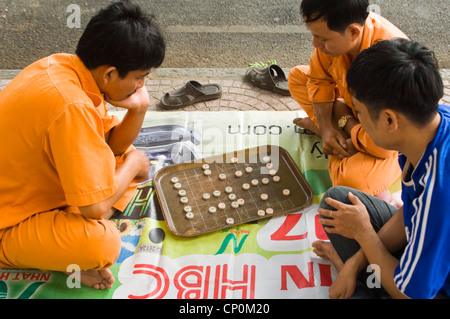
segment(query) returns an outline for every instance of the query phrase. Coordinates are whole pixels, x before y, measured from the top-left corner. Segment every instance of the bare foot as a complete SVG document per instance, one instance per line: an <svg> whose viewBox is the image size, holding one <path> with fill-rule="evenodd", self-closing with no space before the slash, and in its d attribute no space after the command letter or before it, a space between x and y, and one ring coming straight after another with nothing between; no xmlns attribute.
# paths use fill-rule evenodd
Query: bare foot
<svg viewBox="0 0 450 319"><path fill-rule="evenodd" d="M330 242L320 241L316 241L312 243L313 251L315 253L320 257L330 260L339 272L341 270L344 264L334 248Z"/></svg>
<svg viewBox="0 0 450 319"><path fill-rule="evenodd" d="M318 127L310 118L306 117L307 118L297 118L293 120L293 123L298 126L303 128L307 129L317 135L320 136L319 128Z"/></svg>
<svg viewBox="0 0 450 319"><path fill-rule="evenodd" d="M112 273L108 268L104 270L94 270L80 271L80 282L85 286L100 290L108 289L112 288L115 279ZM71 275L74 273L66 272L67 275Z"/></svg>

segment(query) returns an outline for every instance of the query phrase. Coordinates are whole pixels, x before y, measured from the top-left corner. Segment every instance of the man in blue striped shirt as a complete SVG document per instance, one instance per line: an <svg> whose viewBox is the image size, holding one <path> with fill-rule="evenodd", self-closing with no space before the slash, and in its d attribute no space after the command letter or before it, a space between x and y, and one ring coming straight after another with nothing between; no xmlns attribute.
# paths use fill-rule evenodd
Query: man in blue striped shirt
<svg viewBox="0 0 450 319"><path fill-rule="evenodd" d="M320 205L321 222L329 236L330 242L314 242L313 246L317 255L330 259L340 272L330 289L330 298L366 297L422 298L450 297L450 184L450 132L450 107L438 104L443 95L443 85L435 56L431 51L416 42L402 39L381 42L362 52L353 63L347 75L348 86L353 97L355 109L362 125L377 145L386 149L400 151L399 162L402 172L402 193L403 207L398 209L378 199L358 191L340 187L330 189ZM381 284L381 290L371 279L372 273L366 271L368 263Z"/></svg>

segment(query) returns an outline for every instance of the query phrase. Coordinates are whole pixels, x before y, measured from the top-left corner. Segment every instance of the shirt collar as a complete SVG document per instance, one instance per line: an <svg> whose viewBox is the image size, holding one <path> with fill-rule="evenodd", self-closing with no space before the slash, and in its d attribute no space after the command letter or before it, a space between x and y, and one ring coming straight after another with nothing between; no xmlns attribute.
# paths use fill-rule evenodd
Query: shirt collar
<svg viewBox="0 0 450 319"><path fill-rule="evenodd" d="M362 40L360 50L360 52L371 47L374 43L373 44L374 25L376 22L372 13L371 12L365 22L364 27Z"/></svg>
<svg viewBox="0 0 450 319"><path fill-rule="evenodd" d="M77 55L73 55L74 68L79 79L81 87L88 96L92 101L96 107L97 107L105 103L103 96L90 70L88 69Z"/></svg>

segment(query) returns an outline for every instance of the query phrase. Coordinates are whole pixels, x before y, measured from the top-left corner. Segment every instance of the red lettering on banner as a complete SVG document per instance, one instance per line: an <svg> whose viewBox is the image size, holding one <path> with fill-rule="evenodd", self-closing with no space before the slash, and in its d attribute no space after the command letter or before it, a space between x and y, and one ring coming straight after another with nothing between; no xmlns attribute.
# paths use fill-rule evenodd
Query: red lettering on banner
<svg viewBox="0 0 450 319"><path fill-rule="evenodd" d="M5 273L3 272L1 273L0 274L0 280L8 280L10 274L9 272Z"/></svg>
<svg viewBox="0 0 450 319"><path fill-rule="evenodd" d="M315 287L314 280L313 263L309 262L308 264L309 282L302 273L297 266L293 265L289 265L281 266L281 276L282 274L281 290L287 290L287 275L288 273L295 284L299 289L310 287Z"/></svg>
<svg viewBox="0 0 450 319"><path fill-rule="evenodd" d="M284 241L299 240L304 239L308 236L308 232L303 233L305 234L297 235L287 235L294 227L299 221L304 213L300 213L298 214L291 214L287 215L283 223L278 230L274 232L271 236L271 240L278 241Z"/></svg>
<svg viewBox="0 0 450 319"><path fill-rule="evenodd" d="M300 289L312 287L315 287L314 272L313 262L308 262L308 280L296 265L287 265L281 266L281 290L288 290L287 285L287 274L288 274L299 290ZM332 285L331 272L331 266L324 264L318 264L319 266L320 278L321 282L320 286L324 286L328 287Z"/></svg>
<svg viewBox="0 0 450 319"><path fill-rule="evenodd" d="M25 280L34 281L49 281L50 277L51 277L51 273L39 273L41 272L35 273L31 273L21 272L13 273L7 272L3 272L1 273L0 274L0 280L9 280L10 278L10 274L12 274L12 276L11 280L16 281L20 280L27 281Z"/></svg>
<svg viewBox="0 0 450 319"><path fill-rule="evenodd" d="M209 282L211 266L188 266L183 268L177 272L174 278L174 282L175 286L178 290L177 299L198 299L202 298L206 299L208 295ZM195 278L195 281L191 280ZM203 290L203 297L202 294L202 289Z"/></svg>
<svg viewBox="0 0 450 319"><path fill-rule="evenodd" d="M331 270L331 265L325 264L320 264L319 262L319 270L320 274L321 286L329 287L332 283Z"/></svg>
<svg viewBox="0 0 450 319"><path fill-rule="evenodd" d="M319 221L320 217L320 214L317 214L315 217L315 229L316 237L320 240L328 240L328 237L326 233L323 228L322 223L321 225Z"/></svg>
<svg viewBox="0 0 450 319"><path fill-rule="evenodd" d="M156 280L156 286L152 291L147 294L141 296L129 295L128 297L131 299L145 299L153 297L156 299L162 299L166 294L169 288L169 278L166 272L163 268L159 267L149 264L137 264L133 266L135 269L139 268L143 268L146 270L134 270L132 274L142 274L146 275L151 276Z"/></svg>
<svg viewBox="0 0 450 319"><path fill-rule="evenodd" d="M244 265L243 270L243 277L242 281L234 281L228 279L228 265L224 264L221 268L220 264L216 266L214 293L214 299L226 299L226 290L232 290L230 291L240 290L242 293L242 299L254 299L255 295L255 280L256 266L254 265L250 266L250 274L249 271L249 265ZM220 271L222 267L222 272Z"/></svg>

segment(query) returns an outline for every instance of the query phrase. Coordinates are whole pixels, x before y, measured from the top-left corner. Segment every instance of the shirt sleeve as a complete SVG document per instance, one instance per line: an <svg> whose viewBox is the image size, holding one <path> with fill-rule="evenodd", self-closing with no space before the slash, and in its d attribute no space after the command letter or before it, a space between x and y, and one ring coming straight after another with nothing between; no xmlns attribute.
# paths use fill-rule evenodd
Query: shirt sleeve
<svg viewBox="0 0 450 319"><path fill-rule="evenodd" d="M105 141L105 132L104 121L94 107L80 103L76 103L68 106L53 120L47 131L47 153L58 175L69 206L86 206L100 202L112 196L117 190L117 182L115 176L115 160L114 155Z"/></svg>
<svg viewBox="0 0 450 319"><path fill-rule="evenodd" d="M412 203L414 210L412 216L405 216L405 221L408 243L400 260L394 276L394 282L402 293L411 298L427 299L435 296L447 282L450 269L450 250L449 246L450 236L450 216L448 212L450 201L444 176L448 176L448 170L446 175L438 169L446 165L435 165L436 154L426 163L429 168L424 180L420 182L425 184L425 190Z"/></svg>
<svg viewBox="0 0 450 319"><path fill-rule="evenodd" d="M310 69L306 76L308 77L307 86L309 98L312 103L325 103L334 102L336 99L336 83L332 76L329 74L328 70L332 63L332 57L322 53L316 48L311 57L310 62Z"/></svg>

